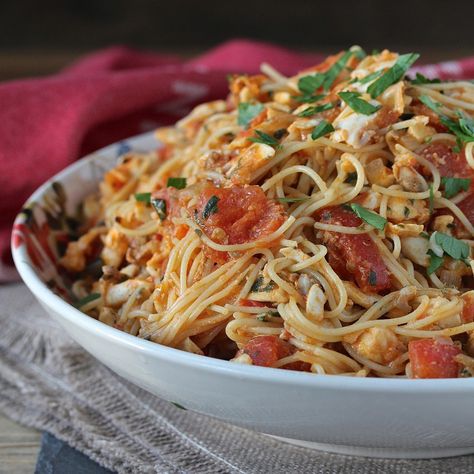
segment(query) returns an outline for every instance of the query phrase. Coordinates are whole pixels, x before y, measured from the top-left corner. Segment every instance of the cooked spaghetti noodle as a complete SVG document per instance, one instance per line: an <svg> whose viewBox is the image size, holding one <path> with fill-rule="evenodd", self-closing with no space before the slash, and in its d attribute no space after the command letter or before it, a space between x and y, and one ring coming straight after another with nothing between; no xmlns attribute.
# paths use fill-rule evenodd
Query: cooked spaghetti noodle
<svg viewBox="0 0 474 474"><path fill-rule="evenodd" d="M175 348L241 363L306 371L321 374L421 378L471 376L474 369L474 296L473 286L474 178L474 84L465 81L448 82L404 75L419 55L400 55L387 51L367 56L356 46L288 79L268 65L262 65L262 75L231 77L229 98L200 105L173 127L156 131L163 147L149 154L127 153L100 183L100 194L84 200L82 238L70 243L60 263L76 280L73 288L83 312L136 336ZM99 277L88 272L88 265L99 255L103 266Z"/></svg>

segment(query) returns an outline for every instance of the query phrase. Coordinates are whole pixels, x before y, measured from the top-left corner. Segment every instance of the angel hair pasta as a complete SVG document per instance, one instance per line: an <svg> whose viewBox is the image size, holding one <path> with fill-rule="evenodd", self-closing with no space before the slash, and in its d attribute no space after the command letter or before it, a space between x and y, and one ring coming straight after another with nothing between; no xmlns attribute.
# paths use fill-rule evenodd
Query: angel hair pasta
<svg viewBox="0 0 474 474"><path fill-rule="evenodd" d="M328 374L364 376L428 378L470 376L474 373L474 293L473 289L474 175L474 84L466 81L446 82L418 75L410 80L406 74L419 55L384 52L368 56L356 46L288 79L265 63L259 76L233 75L227 99L203 103L172 127L155 131L163 146L152 153L127 153L104 177L98 193L83 202L82 237L70 243L60 263L76 279L73 288L82 311L107 324L147 340L202 355L226 359L239 363ZM88 264L100 256L102 268L99 277L85 272Z"/></svg>

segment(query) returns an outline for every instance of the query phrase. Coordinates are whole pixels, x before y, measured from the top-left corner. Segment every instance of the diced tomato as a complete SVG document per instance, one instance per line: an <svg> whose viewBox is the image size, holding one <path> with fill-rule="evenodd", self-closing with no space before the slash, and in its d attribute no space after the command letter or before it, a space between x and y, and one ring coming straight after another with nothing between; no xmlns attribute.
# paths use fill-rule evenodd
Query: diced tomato
<svg viewBox="0 0 474 474"><path fill-rule="evenodd" d="M203 227L207 235L218 243L239 244L255 241L264 237L278 229L285 220L285 211L281 205L267 198L259 186L245 186L235 185L228 188L218 188L210 186L204 189L200 196L197 212L198 219L202 222ZM208 215L204 216L204 211L211 198L217 198L217 204Z"/></svg>
<svg viewBox="0 0 474 474"><path fill-rule="evenodd" d="M295 348L289 343L276 336L257 336L250 340L244 347L241 352L248 354L252 360L253 364L259 366L270 367L274 365L278 360L289 356L295 352ZM290 370L309 371L310 369L310 364L302 362L293 362L281 368Z"/></svg>
<svg viewBox="0 0 474 474"><path fill-rule="evenodd" d="M183 239L186 235L189 229L189 227L185 224L181 224L175 227L175 235L179 240Z"/></svg>
<svg viewBox="0 0 474 474"><path fill-rule="evenodd" d="M238 302L238 304L242 306L253 307L266 307L268 303L247 299L240 299Z"/></svg>
<svg viewBox="0 0 474 474"><path fill-rule="evenodd" d="M411 106L411 111L416 115L421 115L429 117L429 125L433 127L437 132L444 132L448 129L441 123L438 115L423 103L417 100L415 100Z"/></svg>
<svg viewBox="0 0 474 474"><path fill-rule="evenodd" d="M462 296L463 302L462 319L463 323L467 323L474 322L474 291L471 291L466 293Z"/></svg>
<svg viewBox="0 0 474 474"><path fill-rule="evenodd" d="M381 110L377 114L376 119L375 117L374 124L379 128L385 128L394 123L399 119L400 114L396 111L387 106L383 106Z"/></svg>
<svg viewBox="0 0 474 474"><path fill-rule="evenodd" d="M474 176L474 171L468 164L464 152L464 150L459 153L455 153L452 149L452 147L444 143L435 143L429 145L422 150L421 155L436 166L442 177L451 177L466 178Z"/></svg>
<svg viewBox="0 0 474 474"><path fill-rule="evenodd" d="M408 347L409 357L411 365L412 377L425 379L428 378L457 378L460 368L460 364L453 358L462 352L459 347L455 346L450 339L439 339L425 339L410 341Z"/></svg>
<svg viewBox="0 0 474 474"><path fill-rule="evenodd" d="M324 241L328 249L329 262L339 276L346 279L353 276L359 287L366 292L381 292L391 289L389 273L377 247L367 234L347 234L332 232L325 232ZM342 207L331 207L318 212L316 216L321 222L349 227L358 227L364 222L350 210Z"/></svg>
<svg viewBox="0 0 474 474"><path fill-rule="evenodd" d="M474 192L470 194L458 204L459 209L463 212L469 221L474 225Z"/></svg>

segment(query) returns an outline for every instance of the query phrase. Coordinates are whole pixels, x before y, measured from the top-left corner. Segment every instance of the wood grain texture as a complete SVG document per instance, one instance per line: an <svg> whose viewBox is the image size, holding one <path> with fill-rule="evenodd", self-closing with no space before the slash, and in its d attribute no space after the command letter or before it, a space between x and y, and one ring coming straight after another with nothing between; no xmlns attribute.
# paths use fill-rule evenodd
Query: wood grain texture
<svg viewBox="0 0 474 474"><path fill-rule="evenodd" d="M36 430L24 427L1 415L0 416L0 474L30 474L34 472L35 467L40 445L40 438L41 434Z"/></svg>

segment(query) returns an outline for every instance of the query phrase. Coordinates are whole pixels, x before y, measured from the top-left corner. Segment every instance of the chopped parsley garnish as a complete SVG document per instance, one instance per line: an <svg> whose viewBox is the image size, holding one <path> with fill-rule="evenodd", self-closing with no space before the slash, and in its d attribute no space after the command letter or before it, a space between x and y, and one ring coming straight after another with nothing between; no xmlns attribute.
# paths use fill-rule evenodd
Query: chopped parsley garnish
<svg viewBox="0 0 474 474"><path fill-rule="evenodd" d="M147 193L136 193L135 196L136 201L143 202L147 204L151 203L150 202L151 197L151 193L149 192L145 192Z"/></svg>
<svg viewBox="0 0 474 474"><path fill-rule="evenodd" d="M255 136L248 138L249 141L256 143L260 143L268 145L272 147L277 148L281 147L278 140L274 137L259 130L255 130Z"/></svg>
<svg viewBox="0 0 474 474"><path fill-rule="evenodd" d="M458 116L460 117L458 121L455 120L443 115L440 116L440 122L444 125L457 137L458 141L462 143L466 143L474 141L474 120L467 116L463 112L459 111Z"/></svg>
<svg viewBox="0 0 474 474"><path fill-rule="evenodd" d="M277 198L278 201L284 203L289 203L302 202L307 200L311 198L307 197L302 197L296 198L298 197L292 198L284 197L286 198Z"/></svg>
<svg viewBox="0 0 474 474"><path fill-rule="evenodd" d="M367 209L360 205L355 203L351 203L350 207L354 213L368 224L379 230L383 230L388 221L383 217L378 214Z"/></svg>
<svg viewBox="0 0 474 474"><path fill-rule="evenodd" d="M362 84L366 84L366 83L370 82L379 77L383 74L383 70L378 70L356 81Z"/></svg>
<svg viewBox="0 0 474 474"><path fill-rule="evenodd" d="M371 270L370 270L369 274L368 281L371 286L375 286L377 283L377 275L375 271Z"/></svg>
<svg viewBox="0 0 474 474"><path fill-rule="evenodd" d="M307 108L298 114L299 117L309 117L321 112L328 110L330 110L334 108L334 104L328 103L325 104L316 106L312 106Z"/></svg>
<svg viewBox="0 0 474 474"><path fill-rule="evenodd" d="M440 257L435 254L432 250L428 250L428 252L427 252L430 256L430 260L429 265L427 269L427 274L430 275L440 268L442 266L443 262L443 257Z"/></svg>
<svg viewBox="0 0 474 474"><path fill-rule="evenodd" d="M375 98L384 92L387 88L401 80L405 74L412 65L419 57L420 55L416 53L410 53L399 56L395 64L385 72L385 73L369 86L367 90L371 97Z"/></svg>
<svg viewBox="0 0 474 474"><path fill-rule="evenodd" d="M419 96L419 100L425 105L439 115L443 115L440 109L441 106L442 108L442 104L435 102L432 98L424 94Z"/></svg>
<svg viewBox="0 0 474 474"><path fill-rule="evenodd" d="M173 187L177 189L183 189L187 186L187 182L186 178L182 177L169 177L167 181L167 187Z"/></svg>
<svg viewBox="0 0 474 474"><path fill-rule="evenodd" d="M427 232L423 231L419 234L419 235L424 238L429 240L430 236Z"/></svg>
<svg viewBox="0 0 474 474"><path fill-rule="evenodd" d="M470 188L471 180L472 179L468 178L442 177L441 182L444 187L444 193L445 197L449 199L458 194L461 190L466 191Z"/></svg>
<svg viewBox="0 0 474 474"><path fill-rule="evenodd" d="M167 207L166 202L164 199L160 199L152 198L151 203L158 215L161 221L162 221L166 218L167 214Z"/></svg>
<svg viewBox="0 0 474 474"><path fill-rule="evenodd" d="M296 96L292 96L292 99L302 103L311 103L316 102L324 98L326 96L322 94L318 95L308 94L302 94L304 95Z"/></svg>
<svg viewBox="0 0 474 474"><path fill-rule="evenodd" d="M250 289L250 292L267 292L272 291L275 286L275 284L271 279L267 285L264 285L264 277L260 275L257 278L253 284Z"/></svg>
<svg viewBox="0 0 474 474"><path fill-rule="evenodd" d="M301 92L307 96L312 96L315 90L319 89L322 86L326 76L322 73L317 73L315 74L309 75L299 78L298 83L298 88Z"/></svg>
<svg viewBox="0 0 474 474"><path fill-rule="evenodd" d="M344 68L351 56L355 54L353 51L346 51L325 73L317 73L301 77L298 81L298 89L304 94L311 96L315 91L321 87L326 91L329 90L332 85Z"/></svg>
<svg viewBox="0 0 474 474"><path fill-rule="evenodd" d="M328 121L324 120L322 120L313 130L311 136L312 139L315 140L330 133L334 131L334 127Z"/></svg>
<svg viewBox="0 0 474 474"><path fill-rule="evenodd" d="M77 308L80 308L84 306L90 302L95 300L101 297L101 294L99 293L92 293L80 299L73 305Z"/></svg>
<svg viewBox="0 0 474 474"><path fill-rule="evenodd" d="M416 73L416 75L415 79L411 80L411 84L416 85L428 84L441 83L440 79L436 78L434 79L430 79L420 73Z"/></svg>
<svg viewBox="0 0 474 474"><path fill-rule="evenodd" d="M450 130L457 138L457 151L453 149L457 154L460 151L462 143L466 143L474 141L474 120L461 111L457 111L458 120L453 119L443 114L441 110L442 104L436 102L430 97L426 95L421 95L419 98L420 101L440 116L440 122Z"/></svg>
<svg viewBox="0 0 474 474"><path fill-rule="evenodd" d="M340 92L338 95L348 106L356 112L366 115L370 115L374 113L380 109L382 105L373 105L366 101L360 98L360 93L356 92L349 92Z"/></svg>
<svg viewBox="0 0 474 474"><path fill-rule="evenodd" d="M356 183L358 175L357 172L349 172L345 180L346 183L352 184Z"/></svg>
<svg viewBox="0 0 474 474"><path fill-rule="evenodd" d="M267 322L267 317L266 313L259 315L255 318L259 321L263 322Z"/></svg>
<svg viewBox="0 0 474 474"><path fill-rule="evenodd" d="M213 195L208 201L205 206L203 211L202 214L203 219L207 219L211 216L210 215L214 214L218 212L218 203L219 199L217 196Z"/></svg>
<svg viewBox="0 0 474 474"><path fill-rule="evenodd" d="M447 234L439 232L436 232L435 237L435 242L442 248L445 253L451 257L456 260L462 260L468 258L470 249L468 244Z"/></svg>
<svg viewBox="0 0 474 474"><path fill-rule="evenodd" d="M238 106L238 125L240 125L247 128L252 120L264 110L264 106L260 103L255 103L241 102Z"/></svg>
<svg viewBox="0 0 474 474"><path fill-rule="evenodd" d="M329 70L324 73L325 79L324 77L323 88L325 91L329 90L333 83L339 75L346 65L348 61L354 53L351 51L346 51L330 68Z"/></svg>
<svg viewBox="0 0 474 474"><path fill-rule="evenodd" d="M434 193L433 186L431 183L429 186L429 213L430 215L433 213L434 207Z"/></svg>
<svg viewBox="0 0 474 474"><path fill-rule="evenodd" d="M410 215L410 210L409 208L405 206L404 209L404 214L405 218L408 218Z"/></svg>

